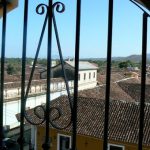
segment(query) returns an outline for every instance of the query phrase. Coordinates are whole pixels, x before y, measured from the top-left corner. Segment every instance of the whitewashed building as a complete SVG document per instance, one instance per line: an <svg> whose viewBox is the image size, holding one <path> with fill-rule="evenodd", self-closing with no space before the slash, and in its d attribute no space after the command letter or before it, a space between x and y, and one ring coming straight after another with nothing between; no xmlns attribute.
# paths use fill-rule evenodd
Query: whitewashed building
<svg viewBox="0 0 150 150"><path fill-rule="evenodd" d="M21 91L20 82L8 82L10 83L5 83L4 98L5 96L4 109L4 125L9 125L11 129L12 128L16 127L19 125L17 120L15 116L17 114L20 112L20 102ZM79 75L78 77L79 81L79 85L78 89L80 90L89 89L96 87L97 83L97 66L91 63L83 61L80 61L79 66ZM31 109L46 102L46 94L45 96L46 90L46 79L42 79L40 80L33 80L30 89L29 93L29 97L26 104L26 109ZM65 82L64 82L63 78L59 78L64 76L62 76L61 64L60 66L60 64L54 67L53 67L52 71L54 78L51 79L51 100L63 95L67 95ZM72 61L66 61L65 63L65 67L68 80L70 91L72 94L74 87L74 62ZM42 77L45 77L46 73L46 71L41 74ZM27 80L26 84L27 86L28 82Z"/></svg>
<svg viewBox="0 0 150 150"><path fill-rule="evenodd" d="M79 81L79 85L78 89L81 90L93 88L97 85L97 71L98 67L94 64L90 63L86 61L79 61L79 74L78 79ZM67 78L69 81L73 81L74 79L74 74L75 62L73 61L65 61L64 64L64 66ZM59 64L57 65L53 67L52 66L52 70L51 74L53 78L63 78L63 75L62 68L61 64ZM42 79L46 79L46 77L47 71L45 71L41 73L41 77Z"/></svg>
<svg viewBox="0 0 150 150"><path fill-rule="evenodd" d="M98 67L94 64L90 63L86 61L79 61L79 72L78 77L79 85L78 89L81 90L88 89L96 87L97 83L97 71ZM75 66L75 62L73 61L66 61L66 64L70 65L73 69Z"/></svg>

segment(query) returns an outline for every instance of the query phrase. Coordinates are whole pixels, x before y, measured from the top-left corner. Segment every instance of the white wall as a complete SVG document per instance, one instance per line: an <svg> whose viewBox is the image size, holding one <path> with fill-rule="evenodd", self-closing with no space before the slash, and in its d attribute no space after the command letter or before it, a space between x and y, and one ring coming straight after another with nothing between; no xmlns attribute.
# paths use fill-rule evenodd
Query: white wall
<svg viewBox="0 0 150 150"><path fill-rule="evenodd" d="M97 84L97 70L86 70L82 71L79 71L80 78L79 83L79 90L87 89L92 88L94 88ZM19 88L15 87L17 88L5 89L4 91L4 95L5 99L16 98L16 97L20 97L21 93L21 88ZM29 96L31 94L38 94L46 92L46 86L45 84L41 84L39 85L34 85L34 86L32 85L29 92ZM60 81L62 82L57 82L51 83L51 92L55 92L63 90L65 90L66 87L64 81ZM74 85L74 81L69 81L69 87L73 87ZM86 75L86 79L84 79L84 74ZM89 74L91 74L91 76L89 79ZM94 78L94 74L95 72L95 76Z"/></svg>
<svg viewBox="0 0 150 150"><path fill-rule="evenodd" d="M4 119L3 124L6 125L10 125L10 128L14 128L18 126L19 126L19 124L18 120L17 120L15 115L19 113L20 113L20 109L21 101L19 100L14 100L16 101L6 102L4 103L3 112L3 117ZM46 102L46 95L41 95L39 96L31 97L27 99L26 108L30 108L30 109L42 104ZM66 90L63 91L51 93L51 100L52 100L60 96L65 95L67 94Z"/></svg>
<svg viewBox="0 0 150 150"><path fill-rule="evenodd" d="M15 87L17 88L5 89L4 91L4 95L5 99L10 99L18 97L20 97L21 93L21 88L19 88ZM45 92L46 92L46 85L44 84L40 84L42 85L34 85L34 86L32 85L29 92L29 95L36 94L41 94ZM61 82L57 82L51 83L51 92L56 92L61 91L66 89L66 86L64 82L63 81ZM73 85L73 81L69 81L68 83L71 88Z"/></svg>
<svg viewBox="0 0 150 150"><path fill-rule="evenodd" d="M10 125L10 128L13 128L19 125L18 121L17 120L15 115L19 113L20 113L20 104L21 106L20 102L22 101L18 100L13 101L4 103L3 112L4 122L3 120L4 125ZM33 108L38 105L42 105L40 104L45 103L45 97L46 97L45 95L41 95L41 96L32 97L27 99L26 109L27 108Z"/></svg>
<svg viewBox="0 0 150 150"><path fill-rule="evenodd" d="M79 90L94 88L97 84L97 70L85 70L83 71L79 71L80 80L79 81L79 88L78 86ZM86 75L86 78L84 78L84 75ZM94 75L95 73L95 77ZM89 76L90 74L90 78Z"/></svg>

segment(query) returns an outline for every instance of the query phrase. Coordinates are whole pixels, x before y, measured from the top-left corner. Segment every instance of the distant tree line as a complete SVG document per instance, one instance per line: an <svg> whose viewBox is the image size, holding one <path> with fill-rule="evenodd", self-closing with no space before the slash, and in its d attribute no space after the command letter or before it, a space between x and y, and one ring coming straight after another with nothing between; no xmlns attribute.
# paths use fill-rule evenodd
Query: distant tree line
<svg viewBox="0 0 150 150"><path fill-rule="evenodd" d="M20 72L21 72L21 59L19 58L6 58L5 62L6 66L5 64L6 68L7 74L11 75L16 74Z"/></svg>
<svg viewBox="0 0 150 150"><path fill-rule="evenodd" d="M137 67L137 64L129 60L121 62L118 64L119 69L120 68L124 68L133 67Z"/></svg>
<svg viewBox="0 0 150 150"><path fill-rule="evenodd" d="M112 68L121 69L125 69L129 67L136 67L141 68L141 62L134 62L129 60L125 61L118 61L112 60L111 65ZM99 69L98 68L98 72L100 72L106 70L107 65L107 61L97 60L89 60L89 62L97 64Z"/></svg>
<svg viewBox="0 0 150 150"><path fill-rule="evenodd" d="M5 61L5 66L6 70L4 70L8 73L6 74L12 75L16 74L20 74L22 66L22 59L20 58L6 58ZM43 58L38 58L37 63L38 65L39 63L42 67L46 67L47 65L47 59ZM33 58L27 58L26 61L26 65L32 65L32 64L34 60ZM58 61L57 61L58 63L60 62ZM0 61L1 63L1 59Z"/></svg>
<svg viewBox="0 0 150 150"><path fill-rule="evenodd" d="M20 73L21 72L22 60L21 58L6 58L5 64L7 73L11 75ZM141 68L141 64L140 62L138 63L128 60L126 61L120 61L112 60L111 64L112 68L123 69L127 68L128 67L137 67ZM89 62L97 64L98 68L98 72L105 72L106 70L107 65L107 61L105 60L95 60L89 59L91 60L87 60L85 61L89 61ZM38 58L37 63L38 64L39 64L44 67L46 67L47 63L47 59L43 58ZM32 62L35 60L32 58L27 58L26 61L26 65L32 65ZM58 65L59 62L60 64L60 61L58 60L56 60Z"/></svg>

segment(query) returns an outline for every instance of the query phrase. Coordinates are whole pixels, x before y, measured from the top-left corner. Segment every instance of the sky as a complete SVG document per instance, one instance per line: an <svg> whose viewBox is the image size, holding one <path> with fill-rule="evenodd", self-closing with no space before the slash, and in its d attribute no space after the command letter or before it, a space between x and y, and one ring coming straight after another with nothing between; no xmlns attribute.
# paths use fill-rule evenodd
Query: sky
<svg viewBox="0 0 150 150"><path fill-rule="evenodd" d="M105 58L107 53L107 47L108 13L108 0L82 0L81 15L81 29L80 52L80 58ZM113 35L112 56L126 56L134 54L141 54L142 40L142 14L141 10L134 5L128 0L114 0L114 12L113 31ZM74 57L75 49L75 40L76 6L76 0L59 0L65 4L65 10L62 14L55 12L55 14L58 28L62 51L64 57ZM19 0L19 6L7 15L7 22L6 45L6 57L22 57L23 26L23 20L24 2L23 0ZM35 10L38 4L43 3L47 3L48 0L29 0L28 30L27 53L27 57L34 57L37 47L45 16L46 15L38 15ZM47 50L47 30L46 30L40 51L39 58L46 58ZM52 45L52 56L59 56L54 32L53 28ZM150 32L148 29L148 53L150 53ZM2 19L0 19L0 37L2 32ZM150 23L148 23L148 28L150 27ZM0 45L1 47L1 40Z"/></svg>

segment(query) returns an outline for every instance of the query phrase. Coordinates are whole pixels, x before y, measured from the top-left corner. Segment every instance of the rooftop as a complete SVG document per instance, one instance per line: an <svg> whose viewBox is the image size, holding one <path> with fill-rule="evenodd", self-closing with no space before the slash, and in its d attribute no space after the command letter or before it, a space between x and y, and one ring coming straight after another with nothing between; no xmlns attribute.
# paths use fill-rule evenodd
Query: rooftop
<svg viewBox="0 0 150 150"><path fill-rule="evenodd" d="M89 70L87 69L97 70L98 68L96 65L87 61L79 61L79 70ZM75 61L65 61L66 63L73 67L75 67Z"/></svg>
<svg viewBox="0 0 150 150"><path fill-rule="evenodd" d="M20 88L21 82L22 81L17 81L13 82L8 82L4 83L4 85L5 89ZM32 80L31 85L31 86L46 85L47 81L46 83L46 79L42 79L38 80ZM65 82L64 81L64 79L62 78L51 78L51 83ZM25 84L27 87L28 84L28 80L26 80Z"/></svg>
<svg viewBox="0 0 150 150"><path fill-rule="evenodd" d="M136 101L131 97L132 96L125 92L117 83L111 83L110 94L110 99L113 100L119 100L132 101ZM105 94L106 86L104 85L102 86L100 86L92 89L84 90L79 92L79 96L83 97L96 98L100 98L105 99Z"/></svg>
<svg viewBox="0 0 150 150"><path fill-rule="evenodd" d="M138 140L139 124L138 125L139 118L139 103L122 101L110 101L110 112L109 133L109 139L118 141L134 143L138 144ZM78 118L77 123L77 133L81 135L91 136L97 138L103 138L104 124L104 117L105 101L100 99L89 98L79 97L78 100L78 109L77 113ZM58 107L60 108L62 112L62 116L58 119L58 115L56 111L52 111L51 118L53 118L53 123L54 123L61 127L69 123L70 119L70 109L69 105L68 98L64 96L58 98L51 102L51 107ZM145 111L144 137L143 144L148 146L149 144L150 146L150 127L149 129L150 121L150 105L146 104ZM28 113L31 117L31 120L34 124L42 120L38 119L41 117L42 119L43 115L42 109L35 110L37 115L38 113L38 117L35 116L33 110L28 111ZM71 125L65 129L65 131L70 132L72 129Z"/></svg>
<svg viewBox="0 0 150 150"><path fill-rule="evenodd" d="M129 95L136 101L138 102L140 101L141 93L141 86L140 81L136 80L125 80L127 81L118 82L118 85ZM146 95L145 101L150 103L150 91L149 93L150 89L150 85L148 84L147 83L146 88L145 97Z"/></svg>

